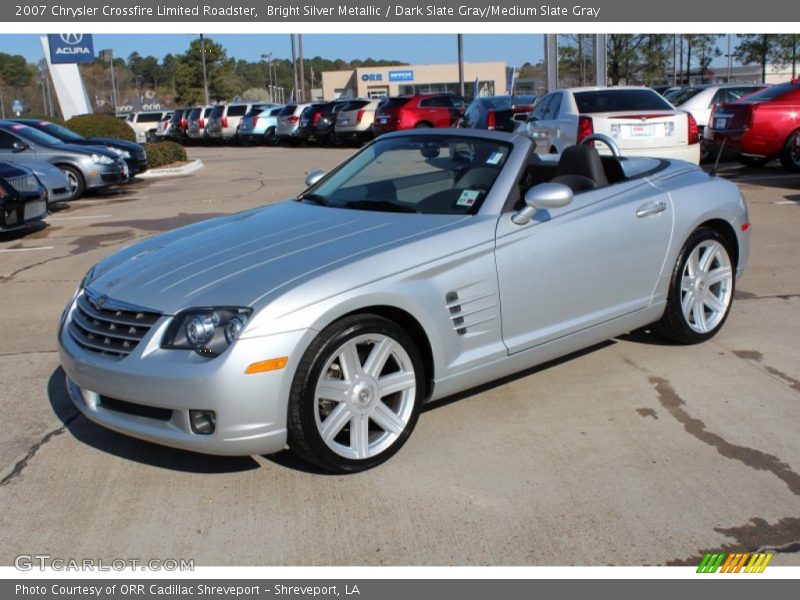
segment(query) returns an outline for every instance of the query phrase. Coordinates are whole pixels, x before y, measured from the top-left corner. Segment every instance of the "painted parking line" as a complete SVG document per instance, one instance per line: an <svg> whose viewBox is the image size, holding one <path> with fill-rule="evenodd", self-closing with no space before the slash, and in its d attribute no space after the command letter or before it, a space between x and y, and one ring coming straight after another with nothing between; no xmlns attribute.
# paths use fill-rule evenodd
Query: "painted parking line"
<svg viewBox="0 0 800 600"><path fill-rule="evenodd" d="M4 249L0 249L0 253L22 252L29 251L36 251L51 250L55 248L54 246L46 246L42 247L36 247L18 248Z"/></svg>
<svg viewBox="0 0 800 600"><path fill-rule="evenodd" d="M748 182L751 181L771 180L782 179L796 179L800 183L800 175L796 174L783 174L779 175L769 175L749 176L745 176L734 179L737 181Z"/></svg>
<svg viewBox="0 0 800 600"><path fill-rule="evenodd" d="M48 219L52 221L73 220L79 220L98 219L109 218L113 215L107 214L102 215L95 215L73 216L66 216L62 217L58 216L53 216Z"/></svg>
<svg viewBox="0 0 800 600"><path fill-rule="evenodd" d="M774 204L779 205L794 205L796 206L800 205L800 201L792 200L782 200L780 201L775 201Z"/></svg>

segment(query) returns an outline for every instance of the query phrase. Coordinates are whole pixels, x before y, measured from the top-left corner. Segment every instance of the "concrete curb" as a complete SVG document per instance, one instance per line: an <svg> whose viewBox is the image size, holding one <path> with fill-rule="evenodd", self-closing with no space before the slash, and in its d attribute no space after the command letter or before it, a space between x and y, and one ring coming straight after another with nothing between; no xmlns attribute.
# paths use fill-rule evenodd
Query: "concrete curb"
<svg viewBox="0 0 800 600"><path fill-rule="evenodd" d="M180 167L166 168L158 168L146 171L146 172L136 175L136 179L151 179L165 177L171 177L184 176L192 173L204 167L203 162L199 159L195 159Z"/></svg>

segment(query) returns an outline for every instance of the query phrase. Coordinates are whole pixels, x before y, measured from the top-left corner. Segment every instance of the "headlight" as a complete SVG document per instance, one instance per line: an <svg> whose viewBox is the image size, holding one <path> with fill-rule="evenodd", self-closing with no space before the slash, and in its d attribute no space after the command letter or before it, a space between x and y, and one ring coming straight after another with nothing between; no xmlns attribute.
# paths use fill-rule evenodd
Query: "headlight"
<svg viewBox="0 0 800 600"><path fill-rule="evenodd" d="M131 154L127 151L119 148L109 146L108 149L116 154L122 158L127 160L131 158Z"/></svg>
<svg viewBox="0 0 800 600"><path fill-rule="evenodd" d="M175 317L166 332L161 344L163 348L182 349L192 349L202 356L215 357L224 352L241 334L252 312L251 308L231 307L188 309Z"/></svg>
<svg viewBox="0 0 800 600"><path fill-rule="evenodd" d="M91 155L92 161L97 164L113 164L115 160L105 155L96 154L96 153Z"/></svg>

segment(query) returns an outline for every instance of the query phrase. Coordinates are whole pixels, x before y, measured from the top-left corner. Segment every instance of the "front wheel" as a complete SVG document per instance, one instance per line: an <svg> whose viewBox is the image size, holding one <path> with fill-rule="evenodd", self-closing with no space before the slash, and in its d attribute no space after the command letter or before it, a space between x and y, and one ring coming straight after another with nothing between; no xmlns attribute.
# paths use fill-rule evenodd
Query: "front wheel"
<svg viewBox="0 0 800 600"><path fill-rule="evenodd" d="M672 274L665 313L655 329L666 338L678 343L691 344L702 342L714 336L721 328L730 312L735 288L734 268L728 241L713 229L702 227L695 230L683 246Z"/></svg>
<svg viewBox="0 0 800 600"><path fill-rule="evenodd" d="M60 165L59 167L67 178L69 185L69 192L70 190L69 200L76 200L82 197L86 190L85 181L81 172L74 167L67 165Z"/></svg>
<svg viewBox="0 0 800 600"><path fill-rule="evenodd" d="M412 338L395 323L379 316L366 314L346 317L326 328L311 344L302 359L294 380L289 403L288 422L290 448L302 458L327 470L338 472L355 472L371 468L385 461L395 454L410 436L418 418L424 387L422 359Z"/></svg>
<svg viewBox="0 0 800 600"><path fill-rule="evenodd" d="M787 169L796 172L800 172L800 131L795 131L789 138L781 154L780 159L783 166Z"/></svg>

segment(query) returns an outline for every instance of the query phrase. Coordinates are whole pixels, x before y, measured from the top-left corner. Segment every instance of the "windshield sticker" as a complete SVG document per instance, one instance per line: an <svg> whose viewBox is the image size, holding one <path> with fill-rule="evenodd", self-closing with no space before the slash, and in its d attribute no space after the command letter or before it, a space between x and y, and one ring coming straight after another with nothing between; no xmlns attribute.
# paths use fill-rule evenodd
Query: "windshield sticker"
<svg viewBox="0 0 800 600"><path fill-rule="evenodd" d="M479 195L481 191L473 190L464 190L461 194L456 204L459 206L466 206L470 207L473 206Z"/></svg>
<svg viewBox="0 0 800 600"><path fill-rule="evenodd" d="M495 151L486 159L486 164L493 165L498 165L503 158L503 153Z"/></svg>

